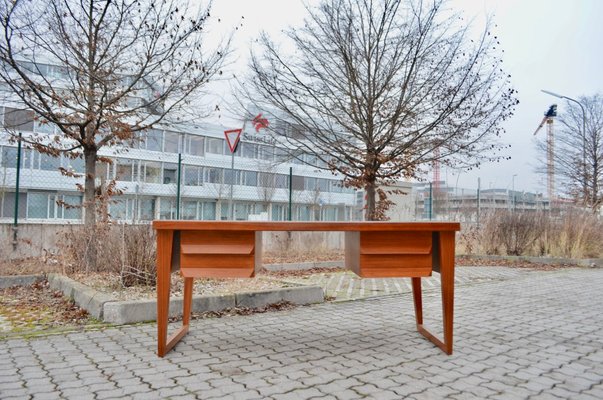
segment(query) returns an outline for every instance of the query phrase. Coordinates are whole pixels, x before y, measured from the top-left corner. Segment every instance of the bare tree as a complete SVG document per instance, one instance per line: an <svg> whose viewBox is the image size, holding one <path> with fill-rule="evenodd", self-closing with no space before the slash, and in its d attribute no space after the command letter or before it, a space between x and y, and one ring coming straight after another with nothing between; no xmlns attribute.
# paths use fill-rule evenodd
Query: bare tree
<svg viewBox="0 0 603 400"><path fill-rule="evenodd" d="M184 118L194 104L198 113L199 105L196 100L208 82L219 75L230 43L228 39L213 49L207 49L202 40L210 17L209 7L194 10L181 0L152 0L48 0L44 1L2 0L0 4L1 35L0 44L0 78L10 89L9 95L32 111L39 124L53 126L56 131L51 134L24 133L23 139L40 151L54 156L64 152L70 158L82 157L85 162L84 194L85 224L92 227L96 222L97 207L95 182L97 162L103 160L98 153L100 148L131 141L140 137L141 133L157 124Z"/></svg>
<svg viewBox="0 0 603 400"><path fill-rule="evenodd" d="M598 94L591 96L585 96L578 99L584 107L585 115L579 105L568 101L555 122L555 143L554 154L555 178L560 183L559 188L561 192L572 198L578 203L583 204L596 212L601 208L603 200L603 95ZM546 141L542 139L536 143L542 160L546 159ZM537 172L546 173L546 168L537 168ZM584 121L586 129L584 133ZM543 161L539 165L545 165Z"/></svg>
<svg viewBox="0 0 603 400"><path fill-rule="evenodd" d="M272 201L274 197L276 189L277 179L277 174L273 172L273 168L272 164L267 163L257 162L258 169L257 186L256 186L258 197L262 205L267 209Z"/></svg>
<svg viewBox="0 0 603 400"><path fill-rule="evenodd" d="M367 194L366 220L381 219L387 206L385 192L378 187L404 177L419 177L433 160L439 159L442 164L470 168L478 166L481 162L498 160L497 151L505 147L494 140L502 133L501 123L511 115L516 104L515 92L509 85L509 76L502 69L497 37L491 34L489 26L474 41L465 21L447 9L443 0L424 1L406 0L324 0L317 8L309 8L304 27L288 29L285 34L295 50L288 54L264 34L259 40L261 51L253 53L251 62L252 76L241 86L255 109L274 110L274 118L297 128L287 136L292 148L315 154L326 167L343 175L346 185L364 189Z"/></svg>

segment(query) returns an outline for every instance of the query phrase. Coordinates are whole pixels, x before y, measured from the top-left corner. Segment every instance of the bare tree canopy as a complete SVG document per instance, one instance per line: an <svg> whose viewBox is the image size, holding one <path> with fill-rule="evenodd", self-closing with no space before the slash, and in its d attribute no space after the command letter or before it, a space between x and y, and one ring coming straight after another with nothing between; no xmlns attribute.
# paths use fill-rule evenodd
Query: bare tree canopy
<svg viewBox="0 0 603 400"><path fill-rule="evenodd" d="M99 149L136 138L139 133L161 122L182 118L192 106L200 107L195 101L209 81L219 75L230 43L228 39L210 50L203 42L210 16L209 8L191 9L186 2L177 0L48 0L42 1L20 0L0 0L0 16L2 27L0 42L0 78L9 89L4 92L8 99L32 111L39 124L49 125L51 134L24 133L23 139L40 151L55 155L63 152L72 158L84 157L86 173L84 187L85 223L92 226L96 220L95 181Z"/></svg>
<svg viewBox="0 0 603 400"><path fill-rule="evenodd" d="M577 202L598 211L601 207L603 199L603 95L597 95L580 97L579 102L584 106L584 114L578 104L567 101L555 122L554 134L555 138L554 151L555 179L560 183L558 186L561 193L568 196ZM546 143L543 138L537 144L542 160L546 155ZM544 168L538 168L538 172L546 172ZM585 133L583 125L586 129Z"/></svg>
<svg viewBox="0 0 603 400"><path fill-rule="evenodd" d="M511 116L517 102L507 74L502 70L498 40L490 31L489 26L474 40L462 17L447 10L445 1L385 0L324 0L317 8L308 8L308 16L303 27L288 29L285 34L294 51L287 52L264 34L259 41L262 50L252 55L250 78L242 85L247 98L257 108L273 112L277 123L270 125L278 135L279 119L295 128L287 137L293 147L315 155L330 169L344 175L346 185L365 189L367 196L367 220L381 219L388 202L384 192L377 187L400 179L420 176L434 160L461 168L472 168L485 161L498 160L497 152L504 147L495 140L503 133L502 122Z"/></svg>

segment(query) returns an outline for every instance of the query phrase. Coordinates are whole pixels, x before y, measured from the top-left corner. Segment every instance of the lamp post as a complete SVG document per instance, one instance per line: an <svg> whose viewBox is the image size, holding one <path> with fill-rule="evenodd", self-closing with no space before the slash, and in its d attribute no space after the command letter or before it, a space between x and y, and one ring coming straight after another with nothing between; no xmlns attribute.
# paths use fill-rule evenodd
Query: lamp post
<svg viewBox="0 0 603 400"><path fill-rule="evenodd" d="M515 211L516 206L515 202L515 198L514 187L515 178L517 175L518 174L513 174L512 179L512 211Z"/></svg>
<svg viewBox="0 0 603 400"><path fill-rule="evenodd" d="M583 118L582 137L582 163L583 181L584 201L585 205L588 205L587 185L586 178L586 113L583 105L578 101L572 98L552 92L545 90L540 90L544 93L558 98L567 100L575 103L579 105L581 109Z"/></svg>

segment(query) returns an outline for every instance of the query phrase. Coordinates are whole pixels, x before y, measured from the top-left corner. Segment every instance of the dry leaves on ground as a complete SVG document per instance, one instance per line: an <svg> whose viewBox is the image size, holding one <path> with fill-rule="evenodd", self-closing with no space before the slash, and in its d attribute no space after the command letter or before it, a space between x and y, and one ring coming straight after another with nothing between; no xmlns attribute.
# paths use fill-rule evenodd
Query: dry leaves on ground
<svg viewBox="0 0 603 400"><path fill-rule="evenodd" d="M257 308L239 307L226 309L221 311L213 311L201 313L192 313L190 318L194 319L219 318L227 316L243 315L247 315L277 311L283 311L292 309L296 307L296 304L286 301L282 301L280 302L271 304ZM175 322L181 320L181 316L173 317L168 320L171 322Z"/></svg>
<svg viewBox="0 0 603 400"><path fill-rule="evenodd" d="M15 286L0 290L0 315L4 318L5 328L8 324L10 329L3 330L14 332L35 331L58 328L83 326L92 322L86 310L80 308L70 300L66 299L60 291L54 291L49 289L47 280L28 286Z"/></svg>

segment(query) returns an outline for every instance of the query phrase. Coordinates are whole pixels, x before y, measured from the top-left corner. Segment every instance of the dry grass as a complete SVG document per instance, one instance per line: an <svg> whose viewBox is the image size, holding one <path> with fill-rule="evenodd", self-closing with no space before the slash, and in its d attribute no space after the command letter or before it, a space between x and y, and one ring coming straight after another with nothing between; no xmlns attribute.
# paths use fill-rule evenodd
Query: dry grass
<svg viewBox="0 0 603 400"><path fill-rule="evenodd" d="M156 248L154 231L150 225L127 225L99 225L92 230L82 226L70 226L62 235L59 241L62 271L66 275L100 273L119 274L121 285L126 287L136 285L154 286L156 277ZM89 263L90 257L96 257L96 262L94 266Z"/></svg>
<svg viewBox="0 0 603 400"><path fill-rule="evenodd" d="M55 258L35 257L29 257L31 258L15 259L12 260L8 259L4 259L0 260L0 276L9 275L35 275L61 272L61 265Z"/></svg>
<svg viewBox="0 0 603 400"><path fill-rule="evenodd" d="M569 209L562 214L552 216L548 213L536 212L516 212L505 210L501 210L485 215L479 228L473 225L465 226L459 235L457 243L457 253L464 254L544 256L567 258L598 258L603 257L603 221L591 213L577 210Z"/></svg>

